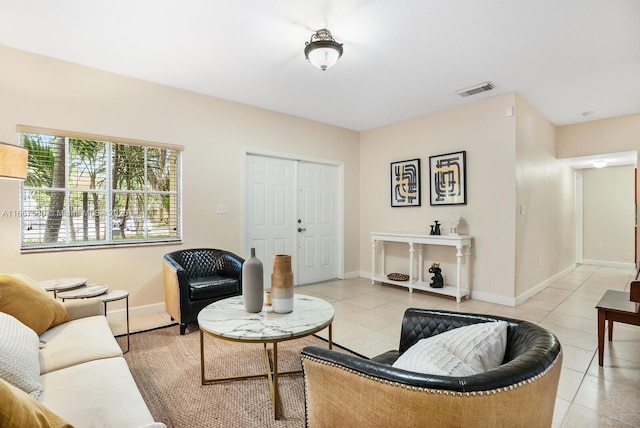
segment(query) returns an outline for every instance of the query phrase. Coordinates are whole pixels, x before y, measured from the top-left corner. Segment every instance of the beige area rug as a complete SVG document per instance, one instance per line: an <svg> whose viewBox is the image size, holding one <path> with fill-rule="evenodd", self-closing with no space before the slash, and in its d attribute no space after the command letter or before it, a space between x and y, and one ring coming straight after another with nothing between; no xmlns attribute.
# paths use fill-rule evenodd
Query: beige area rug
<svg viewBox="0 0 640 428"><path fill-rule="evenodd" d="M226 427L304 427L304 394L302 374L289 374L279 377L279 420L274 420L268 382L265 377L205 385L201 385L200 350L199 330L190 330L181 337L177 326L173 326L131 335L131 349L125 356L137 385L154 418L172 428ZM209 378L256 373L266 372L262 344L248 344L221 340L205 335L205 376ZM279 371L301 369L300 350L305 346L312 345L326 347L328 342L314 336L279 343L278 348ZM334 346L337 351L347 352Z"/></svg>

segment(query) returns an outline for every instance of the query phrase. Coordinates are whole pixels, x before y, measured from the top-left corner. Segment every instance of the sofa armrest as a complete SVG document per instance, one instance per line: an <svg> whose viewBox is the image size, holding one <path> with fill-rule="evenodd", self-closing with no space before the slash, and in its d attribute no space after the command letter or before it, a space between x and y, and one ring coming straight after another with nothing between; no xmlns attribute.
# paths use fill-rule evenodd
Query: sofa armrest
<svg viewBox="0 0 640 428"><path fill-rule="evenodd" d="M68 313L70 320L72 320L99 315L104 315L103 305L100 300L96 298L90 298L86 299L80 299L68 300L62 303Z"/></svg>

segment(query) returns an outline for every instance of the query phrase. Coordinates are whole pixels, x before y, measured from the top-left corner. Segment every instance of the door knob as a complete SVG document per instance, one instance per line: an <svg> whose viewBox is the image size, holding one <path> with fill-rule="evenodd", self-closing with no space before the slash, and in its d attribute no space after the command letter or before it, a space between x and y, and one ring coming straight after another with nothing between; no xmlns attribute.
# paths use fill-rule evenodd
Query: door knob
<svg viewBox="0 0 640 428"><path fill-rule="evenodd" d="M306 228L300 228L300 227L296 230L299 232L307 231L306 230Z"/></svg>

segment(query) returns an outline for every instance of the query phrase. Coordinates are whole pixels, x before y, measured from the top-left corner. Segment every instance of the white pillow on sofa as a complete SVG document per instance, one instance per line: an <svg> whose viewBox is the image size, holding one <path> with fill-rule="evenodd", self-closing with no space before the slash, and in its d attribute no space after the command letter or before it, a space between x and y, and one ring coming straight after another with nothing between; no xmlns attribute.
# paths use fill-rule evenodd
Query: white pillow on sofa
<svg viewBox="0 0 640 428"><path fill-rule="evenodd" d="M422 339L408 349L394 362L393 367L416 372L428 374L451 376L467 376L487 371L499 367L504 359L507 339L507 322L503 321L480 323L454 329L428 338Z"/></svg>
<svg viewBox="0 0 640 428"><path fill-rule="evenodd" d="M24 391L37 399L43 388L40 382L39 347L40 343L38 337L34 331L12 316L0 311L0 378Z"/></svg>

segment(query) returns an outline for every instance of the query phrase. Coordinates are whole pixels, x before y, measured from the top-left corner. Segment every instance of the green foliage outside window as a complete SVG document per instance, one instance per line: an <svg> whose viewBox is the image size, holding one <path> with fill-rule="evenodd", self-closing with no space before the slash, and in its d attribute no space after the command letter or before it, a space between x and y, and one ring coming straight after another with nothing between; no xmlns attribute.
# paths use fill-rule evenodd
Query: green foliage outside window
<svg viewBox="0 0 640 428"><path fill-rule="evenodd" d="M181 152L171 148L72 138L63 136L23 132L22 137L23 145L29 152L27 180L22 184L21 217L23 249L174 241L180 239L179 169Z"/></svg>

